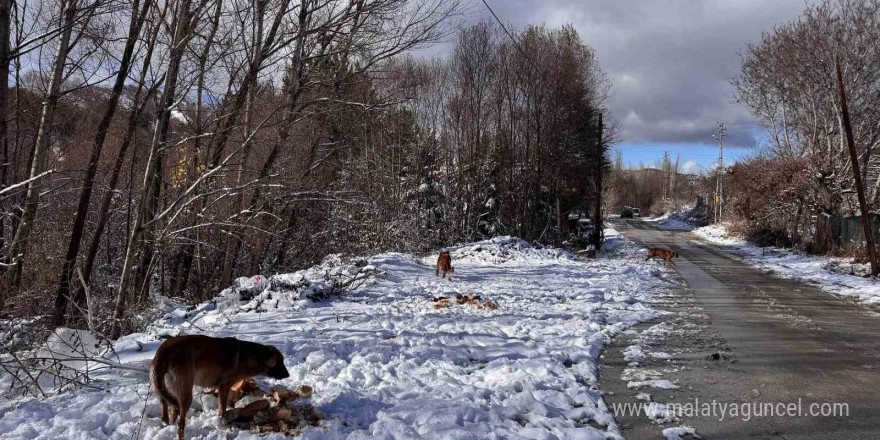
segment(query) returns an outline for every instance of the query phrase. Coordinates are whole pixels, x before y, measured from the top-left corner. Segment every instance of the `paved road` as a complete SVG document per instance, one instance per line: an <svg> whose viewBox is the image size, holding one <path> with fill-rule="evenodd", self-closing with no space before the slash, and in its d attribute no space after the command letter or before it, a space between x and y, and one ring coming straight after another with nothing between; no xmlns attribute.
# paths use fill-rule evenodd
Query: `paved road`
<svg viewBox="0 0 880 440"><path fill-rule="evenodd" d="M681 423L694 426L705 439L771 438L776 439L880 439L880 314L863 306L802 283L775 277L739 261L727 253L687 232L659 231L638 220L618 220L615 226L630 239L648 246L666 247L678 252L677 271L689 287L698 310L705 312L712 335L735 362L700 361L705 353L692 357L694 364L672 370L683 387L672 400L684 403L683 399L698 398L702 401L793 403L800 401L804 412L808 412L812 403L847 403L849 408L849 417L764 417L720 421L711 417L684 418ZM623 434L629 439L658 438L658 428L632 418L622 424L632 428ZM702 350L707 350L704 338L697 338ZM628 399L625 392L614 399Z"/></svg>

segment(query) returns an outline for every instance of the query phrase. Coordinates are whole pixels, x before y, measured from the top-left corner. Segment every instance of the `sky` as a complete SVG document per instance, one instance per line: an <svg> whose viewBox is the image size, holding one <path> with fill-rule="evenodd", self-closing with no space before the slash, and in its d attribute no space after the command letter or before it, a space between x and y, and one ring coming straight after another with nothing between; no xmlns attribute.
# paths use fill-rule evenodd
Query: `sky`
<svg viewBox="0 0 880 440"><path fill-rule="evenodd" d="M748 43L758 42L763 32L771 32L775 25L796 19L804 8L806 0L486 0L503 22L518 28L531 24L544 24L555 27L567 23L576 27L583 41L596 50L600 63L613 79L615 95L607 107L619 124L620 138L616 149L620 150L626 163L631 166L658 164L666 150L674 159L678 154L687 171L698 172L711 168L718 159L718 145L712 136L718 121L726 122L728 129L725 144L725 164L750 154L763 137L763 131L744 106L736 104L730 80L740 69L740 54ZM481 0L469 0L470 8L464 22L470 23L493 19ZM431 50L437 54L443 51L442 45Z"/></svg>

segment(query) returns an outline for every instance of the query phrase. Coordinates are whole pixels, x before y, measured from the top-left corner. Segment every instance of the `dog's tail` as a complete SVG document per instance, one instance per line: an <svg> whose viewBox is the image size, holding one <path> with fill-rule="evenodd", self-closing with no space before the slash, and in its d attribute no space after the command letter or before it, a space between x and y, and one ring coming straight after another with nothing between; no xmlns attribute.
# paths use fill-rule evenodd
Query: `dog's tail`
<svg viewBox="0 0 880 440"><path fill-rule="evenodd" d="M164 378L169 368L169 361L167 357L157 357L154 361L150 369L150 378L154 389L161 399L174 406L179 407L176 397L169 392L165 384Z"/></svg>

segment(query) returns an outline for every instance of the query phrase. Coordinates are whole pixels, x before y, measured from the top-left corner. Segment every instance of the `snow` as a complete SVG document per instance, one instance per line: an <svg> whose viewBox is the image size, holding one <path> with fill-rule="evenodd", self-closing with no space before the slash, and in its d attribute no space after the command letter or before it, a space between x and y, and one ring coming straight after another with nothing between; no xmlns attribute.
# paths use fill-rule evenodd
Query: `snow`
<svg viewBox="0 0 880 440"><path fill-rule="evenodd" d="M240 279L211 301L190 308L163 297L160 306L166 311L142 333L125 336L114 343L112 359L130 367L146 368L164 337L194 333L241 338L275 346L283 352L290 377L279 381L258 377L261 386L309 384L314 388L313 404L326 416L320 427L305 429L302 439L494 439L591 439L622 438L597 386L597 362L604 344L617 334L660 314L647 305L656 286L664 282L663 270L641 263L644 250L610 229L606 233L608 244L598 259L582 260L563 250L535 246L510 236L450 248L456 272L446 279L434 277L435 254L420 259L408 254L387 253L360 260L346 260L333 255L320 265L291 274ZM158 403L144 373L131 370L90 370L93 388L57 393L46 399L24 399L0 415L0 438L53 439L173 439L177 429L160 424ZM225 432L212 411L189 413L186 438L263 438L248 432ZM434 308L433 297L477 294L497 306L481 308L468 304ZM646 386L675 388L670 381L649 379ZM0 375L0 386L8 385L11 377Z"/></svg>
<svg viewBox="0 0 880 440"><path fill-rule="evenodd" d="M728 246L747 246L748 242L745 240L731 235L728 230L728 226L724 224L715 224L696 229L694 232L697 236L717 244Z"/></svg>
<svg viewBox="0 0 880 440"><path fill-rule="evenodd" d="M667 379L650 379L652 380L640 381L632 381L628 382L627 387L629 388L638 389L646 386L651 388L664 389L677 389L680 387Z"/></svg>
<svg viewBox="0 0 880 440"><path fill-rule="evenodd" d="M683 211L678 213L668 213L658 217L646 218L644 220L649 223L662 230L692 231L696 228L686 221L688 211Z"/></svg>
<svg viewBox="0 0 880 440"><path fill-rule="evenodd" d="M678 427L664 429L663 432L664 437L668 440L682 440L684 435L691 435L697 438L700 438L696 435L696 431L693 427L687 426L682 426Z"/></svg>
<svg viewBox="0 0 880 440"><path fill-rule="evenodd" d="M758 247L741 238L735 237L728 231L728 227L722 224L703 227L695 230L694 234L705 240L724 247L747 262L772 272L776 275L812 284L826 291L857 298L867 304L880 303L880 282L870 278L849 274L869 272L865 265L853 264L851 258L845 258L806 254L797 250L771 247Z"/></svg>
<svg viewBox="0 0 880 440"><path fill-rule="evenodd" d="M664 424L672 422L676 420L674 412L665 404L651 402L645 406L645 412L647 417L657 424ZM664 434L665 436L665 429Z"/></svg>
<svg viewBox="0 0 880 440"><path fill-rule="evenodd" d="M189 122L189 118L182 111L178 110L172 110L171 113L171 118L177 121L182 122Z"/></svg>

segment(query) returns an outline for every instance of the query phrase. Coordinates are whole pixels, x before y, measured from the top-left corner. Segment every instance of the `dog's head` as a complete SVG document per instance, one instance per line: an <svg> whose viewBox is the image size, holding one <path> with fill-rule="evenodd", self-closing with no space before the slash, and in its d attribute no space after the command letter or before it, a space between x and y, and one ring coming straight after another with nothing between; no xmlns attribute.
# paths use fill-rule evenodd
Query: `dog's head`
<svg viewBox="0 0 880 440"><path fill-rule="evenodd" d="M276 379L283 379L290 376L288 371L284 365L284 358L282 353L276 348L271 346L267 346L268 352L265 362L267 369L266 375Z"/></svg>

